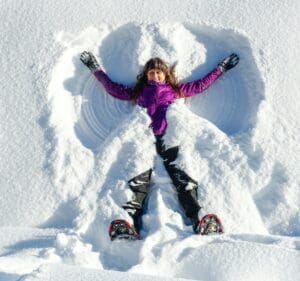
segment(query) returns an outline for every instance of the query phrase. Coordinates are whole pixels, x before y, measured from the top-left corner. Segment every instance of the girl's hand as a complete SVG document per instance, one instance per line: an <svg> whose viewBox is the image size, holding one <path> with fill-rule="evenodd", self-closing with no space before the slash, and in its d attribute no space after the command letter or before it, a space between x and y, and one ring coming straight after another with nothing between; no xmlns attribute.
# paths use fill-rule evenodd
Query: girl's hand
<svg viewBox="0 0 300 281"><path fill-rule="evenodd" d="M97 60L94 55L90 52L85 51L81 53L80 58L80 59L84 65L85 64L92 72L94 72L99 68L100 68L99 64Z"/></svg>
<svg viewBox="0 0 300 281"><path fill-rule="evenodd" d="M239 59L238 55L233 53L234 54L232 54L224 59L223 61L218 64L219 69L224 73L225 72L229 70L237 65L239 61Z"/></svg>

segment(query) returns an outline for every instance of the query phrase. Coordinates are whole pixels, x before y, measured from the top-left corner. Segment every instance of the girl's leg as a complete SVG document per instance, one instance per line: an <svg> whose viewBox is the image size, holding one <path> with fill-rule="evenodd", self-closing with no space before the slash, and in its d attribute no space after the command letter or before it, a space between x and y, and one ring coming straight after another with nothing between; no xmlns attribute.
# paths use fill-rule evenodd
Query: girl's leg
<svg viewBox="0 0 300 281"><path fill-rule="evenodd" d="M175 164L173 163L176 159L178 155L179 147L173 147L165 150L165 146L161 137L157 137L156 147L158 153L162 158L164 162L164 165L178 193L178 197L179 201L185 212L186 216L190 218L193 224L198 224L199 220L198 217L198 213L201 207L198 202L198 196L197 191L198 187L198 183L194 180L182 170Z"/></svg>
<svg viewBox="0 0 300 281"><path fill-rule="evenodd" d="M152 171L152 169L149 169L149 170L133 178L128 181L128 185L133 192L133 196L132 200L128 201L123 207L129 214L133 219L135 228L137 228L136 229L138 233L141 227L141 217L143 213L144 205L146 197L148 193L150 182Z"/></svg>

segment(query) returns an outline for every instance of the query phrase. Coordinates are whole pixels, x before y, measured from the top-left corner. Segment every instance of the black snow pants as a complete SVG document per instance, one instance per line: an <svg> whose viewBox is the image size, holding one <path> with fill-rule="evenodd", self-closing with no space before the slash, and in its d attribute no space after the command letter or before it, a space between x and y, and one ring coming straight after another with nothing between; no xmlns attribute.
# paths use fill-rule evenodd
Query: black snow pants
<svg viewBox="0 0 300 281"><path fill-rule="evenodd" d="M163 141L162 136L156 136L156 148L157 152L163 160L164 165L177 191L179 202L188 218L193 218L198 217L198 213L201 208L197 200L198 196L197 195L198 183L194 180L182 170L173 162L177 159L179 148L178 146L166 149ZM151 169L129 180L128 184L134 194L132 200L127 202L123 207L133 218L135 227L139 232L141 225L141 219L146 198L148 193L152 171Z"/></svg>

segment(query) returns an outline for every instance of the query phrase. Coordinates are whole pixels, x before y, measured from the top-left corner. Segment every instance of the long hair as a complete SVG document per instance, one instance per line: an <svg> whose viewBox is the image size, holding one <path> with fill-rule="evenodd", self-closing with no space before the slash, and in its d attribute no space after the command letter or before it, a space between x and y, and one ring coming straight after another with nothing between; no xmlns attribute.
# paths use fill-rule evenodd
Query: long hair
<svg viewBox="0 0 300 281"><path fill-rule="evenodd" d="M147 74L149 70L154 69L158 69L162 71L165 75L165 82L169 84L174 90L176 93L177 97L183 97L183 95L180 90L178 80L175 74L175 71L176 63L170 66L170 67L161 59L157 57L153 58L151 58L145 65L143 69L140 74L137 75L137 81L133 89L133 100L136 102L144 87L147 83Z"/></svg>

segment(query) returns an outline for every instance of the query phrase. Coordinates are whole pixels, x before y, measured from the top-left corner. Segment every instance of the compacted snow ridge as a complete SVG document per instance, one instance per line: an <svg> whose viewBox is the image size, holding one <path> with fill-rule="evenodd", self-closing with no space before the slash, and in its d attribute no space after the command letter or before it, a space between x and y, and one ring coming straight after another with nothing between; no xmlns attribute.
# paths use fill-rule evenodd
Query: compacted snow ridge
<svg viewBox="0 0 300 281"><path fill-rule="evenodd" d="M300 279L300 178L299 163L300 159L299 70L299 38L296 31L300 29L298 1L225 1L150 1L106 1L75 1L71 4L56 0L50 3L3 1L0 12L1 92L0 186L2 195L0 199L0 281L78 280L194 280L217 281L254 280L291 281ZM204 92L193 97L176 101L167 111L168 127L164 139L169 146L180 145L180 152L176 163L199 183L198 198L202 208L199 213L200 217L208 213L216 213L221 219L226 232L222 235L204 236L195 235L178 202L176 192L160 158L156 154L153 136L146 111L130 102L118 100L107 94L104 88L79 60L79 54L85 50L93 52L112 81L133 87L137 75L150 57L160 57L170 64L177 63L176 72L180 81L190 81L202 77L210 71L225 57L234 52L241 58L238 66L227 72ZM118 218L132 220L121 206L133 196L127 185L128 179L150 168L154 168L139 241L109 241L108 228L111 221Z"/></svg>

